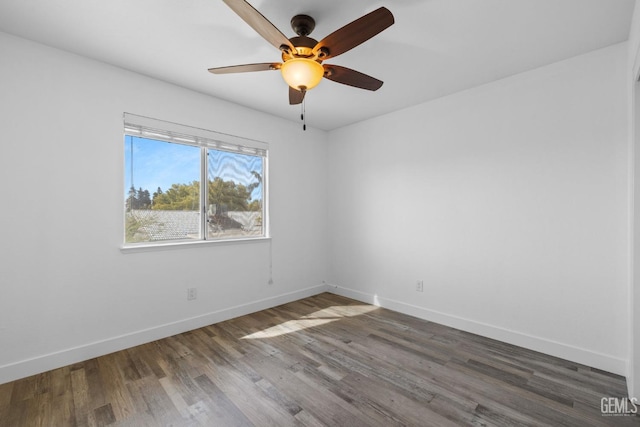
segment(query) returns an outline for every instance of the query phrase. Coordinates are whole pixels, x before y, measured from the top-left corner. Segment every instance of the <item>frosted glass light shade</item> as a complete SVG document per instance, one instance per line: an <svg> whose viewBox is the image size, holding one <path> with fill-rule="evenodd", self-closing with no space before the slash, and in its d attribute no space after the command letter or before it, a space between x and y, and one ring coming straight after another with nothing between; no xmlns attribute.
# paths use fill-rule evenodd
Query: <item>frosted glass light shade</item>
<svg viewBox="0 0 640 427"><path fill-rule="evenodd" d="M303 58L293 58L283 63L281 67L281 71L283 78L288 85L293 88L299 90L309 90L316 86L321 80L324 74L324 69L321 64L314 60Z"/></svg>

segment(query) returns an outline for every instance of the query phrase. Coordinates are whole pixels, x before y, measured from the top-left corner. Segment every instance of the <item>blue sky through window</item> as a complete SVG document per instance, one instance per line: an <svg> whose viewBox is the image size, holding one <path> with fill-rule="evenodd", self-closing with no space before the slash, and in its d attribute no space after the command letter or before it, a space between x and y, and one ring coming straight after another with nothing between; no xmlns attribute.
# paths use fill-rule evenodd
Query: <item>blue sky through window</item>
<svg viewBox="0 0 640 427"><path fill-rule="evenodd" d="M160 187L164 191L168 190L174 184L187 184L200 180L200 147L178 144L126 135L124 147L125 155L125 199L132 185L137 189L142 188L152 194ZM219 176L226 181L230 181L247 186L258 181L252 172L254 171L263 177L262 162L261 157L214 150L210 150L208 162L209 179ZM253 200L262 200L262 186L258 186L251 194Z"/></svg>

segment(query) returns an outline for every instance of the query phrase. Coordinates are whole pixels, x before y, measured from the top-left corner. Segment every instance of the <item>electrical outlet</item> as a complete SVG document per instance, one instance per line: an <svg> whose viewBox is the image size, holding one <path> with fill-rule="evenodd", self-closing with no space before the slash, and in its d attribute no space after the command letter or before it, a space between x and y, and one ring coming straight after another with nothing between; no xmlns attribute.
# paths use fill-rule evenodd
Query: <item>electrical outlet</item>
<svg viewBox="0 0 640 427"><path fill-rule="evenodd" d="M193 300L197 299L197 288L187 288L187 300Z"/></svg>
<svg viewBox="0 0 640 427"><path fill-rule="evenodd" d="M418 280L416 283L416 291L421 292L425 291L424 290L424 282L422 280Z"/></svg>

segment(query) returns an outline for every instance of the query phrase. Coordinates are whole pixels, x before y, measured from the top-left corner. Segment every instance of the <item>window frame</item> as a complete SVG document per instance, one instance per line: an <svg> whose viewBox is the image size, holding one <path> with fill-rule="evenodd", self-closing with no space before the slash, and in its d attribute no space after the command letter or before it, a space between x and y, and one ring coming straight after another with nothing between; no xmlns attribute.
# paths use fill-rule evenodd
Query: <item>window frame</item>
<svg viewBox="0 0 640 427"><path fill-rule="evenodd" d="M128 113L123 114L124 129L123 136L125 141L127 136L143 138L151 140L200 148L200 172L199 213L200 217L199 238L195 239L181 239L160 241L138 242L127 242L125 233L126 221L126 196L123 204L122 237L121 252L135 252L162 249L170 249L203 245L243 243L270 240L269 201L269 147L267 143L260 141L176 123ZM208 154L210 150L221 151L258 157L262 157L262 235L219 238L210 238L208 234L208 222L207 211L209 174L208 169ZM122 162L124 170L125 162L124 157ZM123 177L129 172L124 171Z"/></svg>

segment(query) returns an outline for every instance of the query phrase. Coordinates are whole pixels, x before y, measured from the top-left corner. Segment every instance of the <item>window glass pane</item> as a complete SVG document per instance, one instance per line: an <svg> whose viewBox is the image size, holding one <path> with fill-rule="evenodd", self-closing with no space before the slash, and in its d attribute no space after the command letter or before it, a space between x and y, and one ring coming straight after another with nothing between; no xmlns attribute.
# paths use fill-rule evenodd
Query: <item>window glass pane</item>
<svg viewBox="0 0 640 427"><path fill-rule="evenodd" d="M263 179L264 175L264 165L262 157L210 149L208 153L208 189L207 198L208 202L207 217L208 222L207 233L207 239L222 239L264 236L264 211L263 207L264 193Z"/></svg>
<svg viewBox="0 0 640 427"><path fill-rule="evenodd" d="M200 207L200 147L172 143L145 138L125 135L125 243L154 242L199 239L201 226Z"/></svg>

